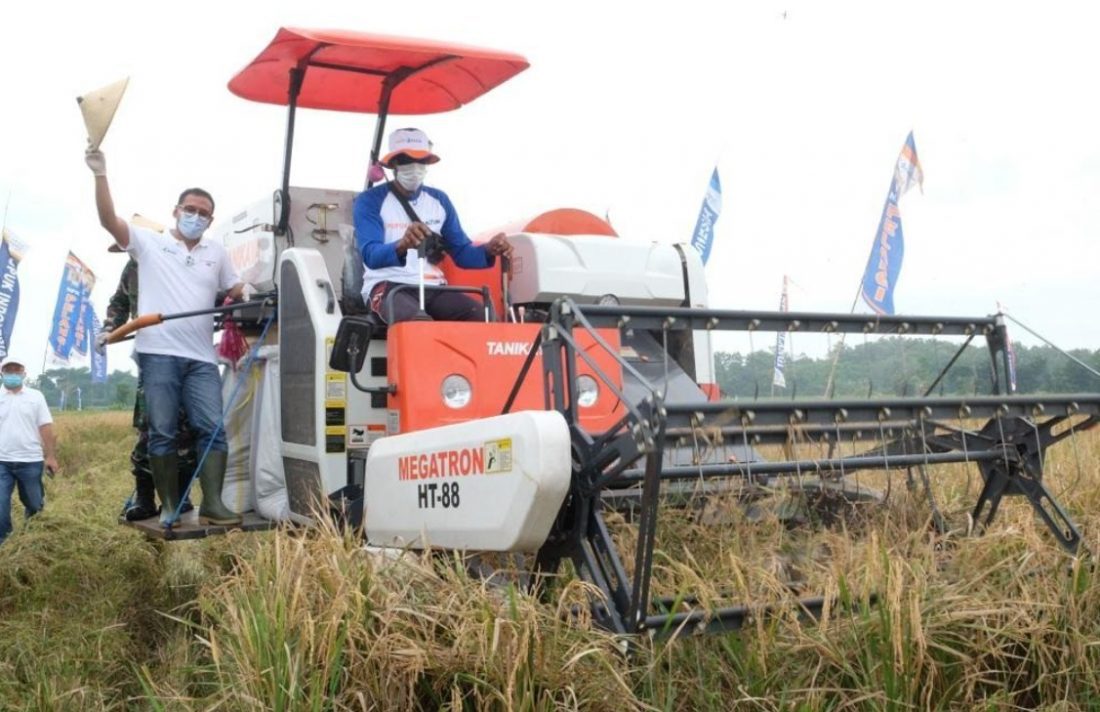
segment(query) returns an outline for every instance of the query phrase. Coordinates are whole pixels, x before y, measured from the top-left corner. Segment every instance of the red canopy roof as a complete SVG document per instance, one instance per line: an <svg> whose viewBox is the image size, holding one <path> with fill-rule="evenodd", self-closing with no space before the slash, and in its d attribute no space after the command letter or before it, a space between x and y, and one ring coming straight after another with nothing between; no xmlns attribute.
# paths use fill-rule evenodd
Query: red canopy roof
<svg viewBox="0 0 1100 712"><path fill-rule="evenodd" d="M289 71L300 64L306 67L298 103L299 107L367 113L378 113L384 79L396 71L411 70L411 74L395 86L388 111L397 114L425 114L453 110L473 100L527 68L530 64L520 55L501 51L423 40L332 30L281 28L267 47L229 82L229 90L244 99L282 105L288 104Z"/></svg>

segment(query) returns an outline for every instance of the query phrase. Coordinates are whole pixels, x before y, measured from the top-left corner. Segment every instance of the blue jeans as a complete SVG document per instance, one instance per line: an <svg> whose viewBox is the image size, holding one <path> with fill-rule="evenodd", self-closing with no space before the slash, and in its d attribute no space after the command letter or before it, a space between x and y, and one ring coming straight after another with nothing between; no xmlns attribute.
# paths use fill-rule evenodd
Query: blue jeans
<svg viewBox="0 0 1100 712"><path fill-rule="evenodd" d="M221 378L216 364L176 356L138 353L138 362L145 393L149 427L148 451L152 457L177 453L178 410L182 404L194 433L197 452L202 456L212 439L211 450L226 452L227 446L223 427L218 427L222 419Z"/></svg>
<svg viewBox="0 0 1100 712"><path fill-rule="evenodd" d="M2 543L12 531L11 510L11 502L13 490L17 485L20 501L24 504L25 517L28 518L41 511L44 505L44 493L42 479L44 461L27 462L0 461L0 543Z"/></svg>

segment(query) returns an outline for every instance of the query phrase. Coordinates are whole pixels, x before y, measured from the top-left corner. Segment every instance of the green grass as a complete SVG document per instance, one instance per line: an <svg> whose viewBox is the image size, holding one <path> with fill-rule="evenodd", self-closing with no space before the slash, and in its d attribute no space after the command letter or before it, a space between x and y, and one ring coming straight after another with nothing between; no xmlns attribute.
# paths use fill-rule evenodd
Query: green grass
<svg viewBox="0 0 1100 712"><path fill-rule="evenodd" d="M230 536L198 542L155 544L114 522L130 488L128 454L133 436L126 413L65 414L58 419L63 473L47 484L48 507L0 546L0 710L320 710L397 709L922 710L1096 709L1100 702L1100 578L1091 567L1062 553L1022 502L1008 501L991 529L981 538L962 534L980 478L958 466L933 472L937 498L957 532L944 541L930 535L927 504L895 479L887 506L872 508L840 528L793 532L769 517L750 522L733 502L710 504L708 527L683 510L662 513L653 589L660 594L698 592L715 601L718 589L732 589L745 601L783 601L792 582L838 601L816 625L789 614L757 618L739 634L657 641L642 639L629 657L619 641L566 612L587 599L584 585L567 577L554 584L551 600L542 603L511 587L492 587L470 577L452 556L387 558L365 553L356 540L332 529ZM1094 550L1100 528L1100 436L1090 434L1051 453L1047 479L1076 518ZM612 521L630 566L630 525ZM871 590L878 594L878 605L864 605Z"/></svg>

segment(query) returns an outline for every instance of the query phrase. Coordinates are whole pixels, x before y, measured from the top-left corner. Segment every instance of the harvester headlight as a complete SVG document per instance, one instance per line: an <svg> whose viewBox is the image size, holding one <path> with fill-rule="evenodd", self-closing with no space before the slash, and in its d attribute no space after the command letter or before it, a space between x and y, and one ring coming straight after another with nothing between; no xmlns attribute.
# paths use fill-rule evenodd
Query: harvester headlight
<svg viewBox="0 0 1100 712"><path fill-rule="evenodd" d="M472 388L470 382L463 376L457 374L453 374L448 376L443 380L441 390L442 398L445 405L454 409L459 409L464 407L470 402L472 394Z"/></svg>
<svg viewBox="0 0 1100 712"><path fill-rule="evenodd" d="M576 393L577 403L580 407L587 408L595 405L599 396L599 386L595 378L586 374L578 377L576 384Z"/></svg>

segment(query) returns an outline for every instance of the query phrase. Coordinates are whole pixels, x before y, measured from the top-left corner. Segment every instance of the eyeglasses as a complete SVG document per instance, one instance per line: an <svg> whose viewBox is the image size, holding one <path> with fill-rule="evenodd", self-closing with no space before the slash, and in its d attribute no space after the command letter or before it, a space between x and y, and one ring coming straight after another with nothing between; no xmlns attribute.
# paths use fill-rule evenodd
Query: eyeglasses
<svg viewBox="0 0 1100 712"><path fill-rule="evenodd" d="M198 215L209 220L213 215L210 211L190 205L178 205L177 209L188 215Z"/></svg>

